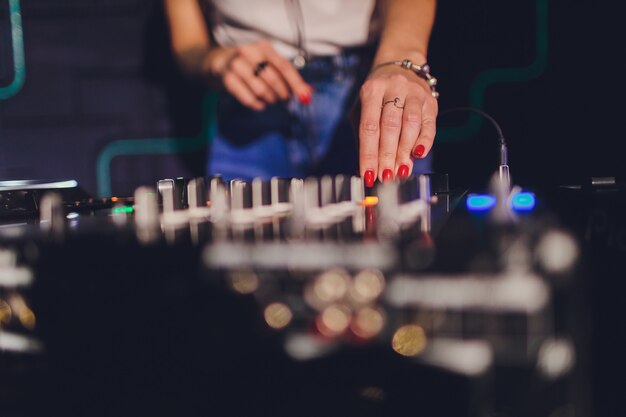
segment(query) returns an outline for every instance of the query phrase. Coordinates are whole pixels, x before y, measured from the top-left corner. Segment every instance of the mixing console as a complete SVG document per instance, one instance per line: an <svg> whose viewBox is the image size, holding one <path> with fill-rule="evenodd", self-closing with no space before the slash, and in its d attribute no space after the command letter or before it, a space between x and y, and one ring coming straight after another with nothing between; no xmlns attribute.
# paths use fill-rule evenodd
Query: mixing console
<svg viewBox="0 0 626 417"><path fill-rule="evenodd" d="M512 416L547 416L574 401L570 389L576 362L575 330L568 320L571 277L576 273L578 246L572 236L558 227L535 196L511 185L501 171L482 194L450 189L446 175L421 175L364 188L361 178L339 176L318 178L223 181L220 177L160 179L154 187L140 186L132 196L97 199L81 194L76 187L61 188L51 183L0 187L0 368L6 377L0 382L1 410L11 415L36 415L51 409L84 415L139 414L218 415L312 415L316 414L387 415L391 412L421 411L427 415L489 415L505 411Z"/></svg>

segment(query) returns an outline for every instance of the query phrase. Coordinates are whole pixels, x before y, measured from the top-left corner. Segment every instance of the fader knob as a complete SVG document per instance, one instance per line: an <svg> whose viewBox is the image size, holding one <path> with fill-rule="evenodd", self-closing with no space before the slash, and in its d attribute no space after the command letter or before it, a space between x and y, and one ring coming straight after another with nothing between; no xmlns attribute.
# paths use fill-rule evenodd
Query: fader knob
<svg viewBox="0 0 626 417"><path fill-rule="evenodd" d="M419 175L419 196L420 200L424 202L427 208L429 207L432 196L431 191L431 187L430 178L426 175ZM429 232L431 229L431 213L429 208L422 213L420 226L422 232Z"/></svg>
<svg viewBox="0 0 626 417"><path fill-rule="evenodd" d="M333 186L333 177L326 175L321 178L319 182L320 196L320 204L322 207L333 203L336 201L335 198Z"/></svg>
<svg viewBox="0 0 626 417"><path fill-rule="evenodd" d="M137 236L141 243L150 243L157 240L160 227L159 214L159 210L155 191L151 187L143 186L136 189L134 195L135 205L134 209L135 215L134 217L136 226Z"/></svg>
<svg viewBox="0 0 626 417"><path fill-rule="evenodd" d="M175 196L175 184L174 180L170 179L164 179L158 181L157 186L158 193L162 203L163 211L167 213L172 212L181 207L177 207Z"/></svg>
<svg viewBox="0 0 626 417"><path fill-rule="evenodd" d="M49 232L53 238L58 239L62 238L64 236L65 228L65 216L61 196L57 193L49 192L43 196L40 202L40 224L42 229Z"/></svg>
<svg viewBox="0 0 626 417"><path fill-rule="evenodd" d="M187 204L190 209L197 208L206 207L206 185L203 177L199 177L190 180L187 185Z"/></svg>

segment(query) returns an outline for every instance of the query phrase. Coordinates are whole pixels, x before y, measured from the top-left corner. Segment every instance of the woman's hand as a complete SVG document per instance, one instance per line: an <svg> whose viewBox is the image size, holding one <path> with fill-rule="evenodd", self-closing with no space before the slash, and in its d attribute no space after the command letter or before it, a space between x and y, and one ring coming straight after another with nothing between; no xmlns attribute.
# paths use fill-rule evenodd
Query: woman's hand
<svg viewBox="0 0 626 417"><path fill-rule="evenodd" d="M292 63L277 53L268 41L260 41L254 43L241 45L234 47L217 47L210 49L205 58L204 65L207 72L220 81L221 85L241 103L245 106L257 111L262 111L268 104L272 104L282 100L287 100L294 93L302 104L309 104L313 90L311 86L304 81Z"/></svg>
<svg viewBox="0 0 626 417"><path fill-rule="evenodd" d="M424 158L432 147L436 131L436 119L438 111L437 100L432 96L430 88L426 81L407 69L393 64L377 68L369 77L360 90L361 112L359 128L360 158L360 173L367 187L372 187L376 178L384 182L396 178L407 178L412 171L414 158Z"/></svg>

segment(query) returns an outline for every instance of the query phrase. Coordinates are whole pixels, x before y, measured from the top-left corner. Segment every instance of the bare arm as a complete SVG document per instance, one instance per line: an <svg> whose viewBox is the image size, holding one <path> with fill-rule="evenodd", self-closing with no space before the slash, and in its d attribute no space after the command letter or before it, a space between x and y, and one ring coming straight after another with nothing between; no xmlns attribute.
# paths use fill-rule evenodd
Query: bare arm
<svg viewBox="0 0 626 417"><path fill-rule="evenodd" d="M211 45L207 27L204 21L201 9L197 0L164 0L166 14L170 30L171 46L181 67L186 74L192 76L199 76L210 69L206 67L205 60L206 56L209 52Z"/></svg>
<svg viewBox="0 0 626 417"><path fill-rule="evenodd" d="M378 50L373 65L388 61L406 58L420 64L426 62L429 40L435 18L436 6L436 0L387 0L384 19L384 26Z"/></svg>

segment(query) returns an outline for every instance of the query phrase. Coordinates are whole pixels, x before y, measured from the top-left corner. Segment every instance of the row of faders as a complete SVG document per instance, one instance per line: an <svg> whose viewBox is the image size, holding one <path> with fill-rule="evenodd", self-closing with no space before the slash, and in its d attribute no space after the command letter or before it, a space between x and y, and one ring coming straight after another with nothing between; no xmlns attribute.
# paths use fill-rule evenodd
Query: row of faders
<svg viewBox="0 0 626 417"><path fill-rule="evenodd" d="M366 196L361 178L338 175L318 178L295 179L273 178L269 180L232 180L226 183L219 177L210 178L207 185L203 177L190 180L176 179L159 180L156 194L151 187L139 187L135 194L135 223L140 240L148 242L157 238L161 230L170 243L189 237L194 243L229 240L238 242L265 241L361 241L365 238L378 238L391 235L400 228L416 225L424 232L429 232L431 225L430 206L431 198L429 176L422 176L378 188L380 195Z"/></svg>

